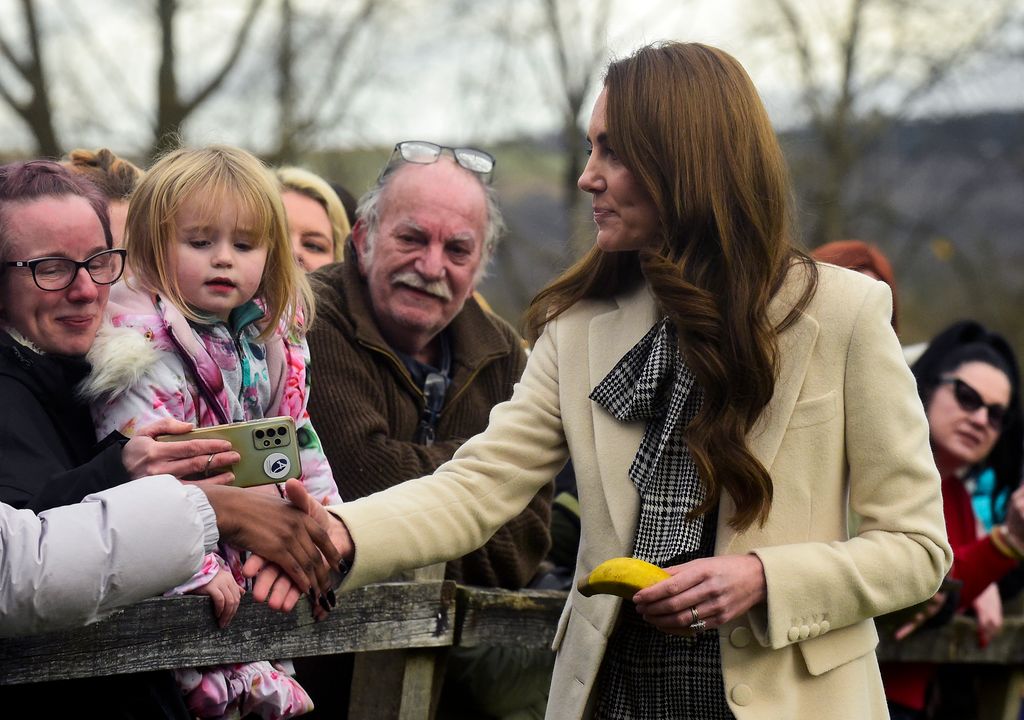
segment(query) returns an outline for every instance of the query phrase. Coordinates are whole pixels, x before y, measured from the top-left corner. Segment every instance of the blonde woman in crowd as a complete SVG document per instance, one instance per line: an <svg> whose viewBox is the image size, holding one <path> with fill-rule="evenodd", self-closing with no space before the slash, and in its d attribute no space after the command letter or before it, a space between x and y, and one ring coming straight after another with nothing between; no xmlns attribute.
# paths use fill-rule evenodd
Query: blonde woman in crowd
<svg viewBox="0 0 1024 720"><path fill-rule="evenodd" d="M343 260L344 242L352 231L343 205L337 194L325 180L310 171L295 167L282 167L275 172L282 189L282 198L287 214L291 242L296 262L308 273L330 263Z"/></svg>

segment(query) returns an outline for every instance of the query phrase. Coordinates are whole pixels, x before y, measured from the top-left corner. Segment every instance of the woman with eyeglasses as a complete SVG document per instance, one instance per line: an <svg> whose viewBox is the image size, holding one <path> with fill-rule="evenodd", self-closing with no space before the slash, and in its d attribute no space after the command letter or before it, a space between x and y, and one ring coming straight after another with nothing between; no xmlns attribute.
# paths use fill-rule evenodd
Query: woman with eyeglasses
<svg viewBox="0 0 1024 720"><path fill-rule="evenodd" d="M897 637L904 637L951 603L954 610L967 610L987 587L1018 568L1024 556L1024 489L1019 489L1024 451L1024 424L1022 420L1019 371L1015 353L1004 338L972 320L955 323L935 337L912 367L929 422L931 447L942 480L943 513L955 560L949 575L960 584L958 594L940 594L907 625L897 629ZM886 664L882 670L893 719L922 719L928 685L935 667L923 664ZM979 539L978 523L965 481L989 467L996 475L996 496L1007 495L1005 520Z"/></svg>
<svg viewBox="0 0 1024 720"><path fill-rule="evenodd" d="M951 562L924 413L891 323L891 296L887 285L843 268L816 264L795 248L786 163L762 102L742 66L725 52L704 45L668 42L649 46L610 65L589 123L590 156L578 185L592 197L596 246L537 297L526 318L539 337L511 400L493 409L487 430L469 441L435 474L329 510L342 521L333 530L335 541L351 564L344 590L461 554L484 542L571 458L578 483L581 531L577 580L611 557L632 556L663 566L670 576L625 598L571 591L552 643L557 653L547 711L548 718L687 718L693 720L859 720L888 717L874 650L878 639L871 617L919 602L934 594ZM864 520L852 538L846 525L850 507ZM258 577L255 598L277 581Z"/></svg>
<svg viewBox="0 0 1024 720"><path fill-rule="evenodd" d="M84 357L94 342L112 284L121 277L126 251L113 247L106 200L93 184L53 161L33 161L0 166L0 476L0 502L37 511L78 503L87 496L144 476L166 474L181 477L240 461L227 440L191 440L179 443L157 443L155 435L187 432L192 425L175 421L154 422L130 440L114 434L98 446L88 405L77 397L76 386L90 371ZM0 687L0 706L29 708L37 717L76 717L92 710L125 720L163 718L185 720L191 717L169 670L144 673ZM103 513L103 524L82 529L86 540L101 533L106 541L108 559L98 567L88 541L82 544L83 572L102 573L102 595L117 595L126 588L159 587L166 577L162 564L141 564L122 535L117 513ZM43 592L35 597L37 622L61 625L71 619L59 616L71 606ZM0 565L0 585L38 574L30 567ZM232 478L223 472L204 483L221 484ZM48 561L43 547L36 556L37 566ZM140 500L134 504L144 513L146 504ZM65 559L64 567L74 566L74 558ZM11 539L0 535L0 545Z"/></svg>
<svg viewBox="0 0 1024 720"><path fill-rule="evenodd" d="M0 421L0 502L37 511L81 501L85 496L141 476L166 473L181 477L204 469L210 454L216 453L215 466L225 466L239 459L228 442L216 440L189 441L179 450L176 443L159 443L152 438L159 434L188 432L188 424L154 424L126 444L120 435L98 445L88 406L76 396L76 385L90 370L84 358L98 332L111 285L121 277L126 251L113 247L106 198L88 181L55 162L35 161L0 166ZM222 473L214 482L225 482L231 477Z"/></svg>

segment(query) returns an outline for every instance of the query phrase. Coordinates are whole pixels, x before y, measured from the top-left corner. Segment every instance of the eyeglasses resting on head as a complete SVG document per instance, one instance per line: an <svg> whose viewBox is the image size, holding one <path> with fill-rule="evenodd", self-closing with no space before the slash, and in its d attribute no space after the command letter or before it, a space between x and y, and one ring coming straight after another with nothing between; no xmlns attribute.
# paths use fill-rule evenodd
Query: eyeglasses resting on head
<svg viewBox="0 0 1024 720"><path fill-rule="evenodd" d="M42 291L62 291L72 284L80 268L85 268L95 284L108 285L115 283L123 273L126 253L125 249L115 248L96 253L82 261L78 261L62 257L44 257L23 261L9 261L3 264L8 267L26 268L31 270L34 282Z"/></svg>
<svg viewBox="0 0 1024 720"><path fill-rule="evenodd" d="M973 413L983 406L986 410L988 425L997 432L1001 430L1009 407L996 403L986 404L980 394L970 385L958 377L948 376L940 379L940 383L953 385L954 397L961 409L968 413Z"/></svg>
<svg viewBox="0 0 1024 720"><path fill-rule="evenodd" d="M396 144L391 157L378 177L378 182L394 169L399 159L409 163L422 164L435 164L446 150L460 166L478 175L486 183L490 183L496 162L492 155L479 149L466 147L449 147L425 141L404 141Z"/></svg>

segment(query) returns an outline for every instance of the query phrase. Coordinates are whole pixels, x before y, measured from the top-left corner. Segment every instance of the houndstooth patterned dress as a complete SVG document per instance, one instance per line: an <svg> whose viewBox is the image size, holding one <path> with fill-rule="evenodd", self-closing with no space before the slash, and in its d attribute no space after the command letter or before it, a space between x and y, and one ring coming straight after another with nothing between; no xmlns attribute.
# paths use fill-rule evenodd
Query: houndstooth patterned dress
<svg viewBox="0 0 1024 720"><path fill-rule="evenodd" d="M679 352L676 330L667 318L655 324L596 387L590 397L622 422L648 420L647 428L628 474L640 494L640 513L633 556L665 567L714 554L716 511L691 520L686 515L704 500L705 491L682 433L699 411L704 396ZM666 634L643 621L630 607L626 607L610 640L598 681L598 700L594 716L600 720L649 719L721 720L734 718L725 699L717 632L708 632L691 639Z"/></svg>

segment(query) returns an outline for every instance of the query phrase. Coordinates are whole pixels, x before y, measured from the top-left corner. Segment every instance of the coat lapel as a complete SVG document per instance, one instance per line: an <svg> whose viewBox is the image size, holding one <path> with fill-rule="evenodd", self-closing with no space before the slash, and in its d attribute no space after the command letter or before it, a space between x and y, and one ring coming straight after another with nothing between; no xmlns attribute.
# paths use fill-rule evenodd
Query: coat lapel
<svg viewBox="0 0 1024 720"><path fill-rule="evenodd" d="M783 439L799 395L813 352L819 329L818 321L802 313L779 337L779 368L773 397L747 437L749 450L769 471ZM622 423L592 400L595 447L600 458L598 465L613 527L624 553L632 551L639 509L639 496L627 473L639 447L646 426L644 422ZM639 341L659 318L655 302L645 283L633 292L618 299L618 307L591 319L589 327L589 386L591 390L601 382L622 357ZM777 326L792 307L802 283L790 281L773 299L769 308L769 321ZM734 509L730 498L724 496L720 507L718 527L718 554L725 551L736 533L726 524ZM801 273L791 273L791 277L803 278Z"/></svg>
<svg viewBox="0 0 1024 720"><path fill-rule="evenodd" d="M646 426L644 422L622 423L596 402L591 401L594 431L595 447L600 459L598 465L611 520L620 545L625 553L632 550L639 509L639 498L628 472L640 444ZM640 341L658 318L655 304L645 284L633 292L618 299L618 308L594 317L589 323L589 387L591 391L600 383L624 355Z"/></svg>
<svg viewBox="0 0 1024 720"><path fill-rule="evenodd" d="M774 394L747 437L748 448L766 469L770 469L780 446L801 389L819 330L818 322L806 314L800 314L793 324L778 337L778 373L776 379ZM775 297L769 309L769 320L777 326L793 306L785 297L785 293L780 293L784 298Z"/></svg>
<svg viewBox="0 0 1024 720"><path fill-rule="evenodd" d="M819 323L807 314L800 314L791 326L778 337L778 372L773 396L752 429L747 436L748 448L761 464L770 472L794 411L812 356L819 330ZM727 523L736 509L730 497L723 496L719 510L716 556L729 552L736 533ZM769 307L769 318L773 325L778 325L793 306L794 300L785 290L793 290L793 283L788 283L784 290L778 294Z"/></svg>

